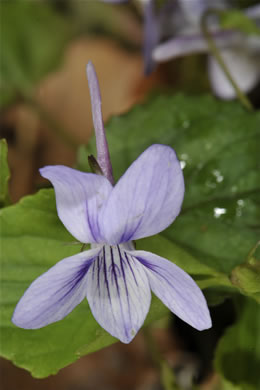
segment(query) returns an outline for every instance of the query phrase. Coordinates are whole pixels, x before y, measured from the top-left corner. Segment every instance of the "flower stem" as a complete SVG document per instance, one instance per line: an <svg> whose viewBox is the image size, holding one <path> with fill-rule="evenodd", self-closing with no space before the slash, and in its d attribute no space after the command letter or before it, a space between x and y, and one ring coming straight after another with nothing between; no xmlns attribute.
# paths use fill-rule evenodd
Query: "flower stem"
<svg viewBox="0 0 260 390"><path fill-rule="evenodd" d="M207 24L207 20L210 15L220 15L222 11L213 9L209 9L202 15L201 22L201 26L202 32L208 44L210 50L212 54L215 58L220 66L234 89L236 93L238 98L243 106L250 111L253 111L253 107L251 103L247 97L242 91L232 76L222 57L209 29Z"/></svg>
<svg viewBox="0 0 260 390"><path fill-rule="evenodd" d="M254 246L250 251L247 257L246 262L246 263L250 264L254 263L254 259L253 257L257 249L260 245L260 240L258 240L256 244Z"/></svg>

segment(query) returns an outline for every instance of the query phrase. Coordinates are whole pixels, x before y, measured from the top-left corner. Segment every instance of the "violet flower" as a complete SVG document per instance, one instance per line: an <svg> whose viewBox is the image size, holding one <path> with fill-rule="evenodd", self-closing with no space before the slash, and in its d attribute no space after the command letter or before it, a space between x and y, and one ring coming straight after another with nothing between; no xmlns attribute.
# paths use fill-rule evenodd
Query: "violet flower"
<svg viewBox="0 0 260 390"><path fill-rule="evenodd" d="M229 8L229 1L225 0L165 0L163 4L158 7L155 6L155 0L138 0L143 3L144 17L144 50L145 74L149 74L155 67L157 63L165 62L178 57L199 53L205 53L209 52L208 44L201 31L200 24L201 18L204 12L211 8L224 10ZM236 30L224 30L220 28L215 18L212 18L210 24L213 37L216 44L219 49L226 65L235 81L243 92L247 93L260 81L260 37L249 37ZM210 55L208 59L208 72L211 85L213 90L216 95L223 99L231 99L236 97L235 91L221 68L213 56ZM245 15L260 23L260 6L256 5L244 10ZM111 3L123 3L131 0L100 0Z"/></svg>
<svg viewBox="0 0 260 390"><path fill-rule="evenodd" d="M195 53L209 52L208 43L201 32L200 23L203 13L208 9L212 8L224 10L228 8L230 2L223 0L178 0L178 6L174 11L174 18L179 21L179 25L175 24L175 28L172 32L172 37L164 42L159 44L153 51L152 58L157 62L163 62L181 56L189 55ZM216 44L221 51L221 55L233 78L243 92L248 92L257 84L260 79L260 40L259 36L247 36L240 32L235 30L224 30L220 28L214 17L210 21L211 31ZM211 85L215 94L221 98L226 99L230 99L235 98L236 94L232 86L221 68L213 56L210 55L208 59L208 71ZM260 6L258 5L243 10L245 14L260 24Z"/></svg>
<svg viewBox="0 0 260 390"><path fill-rule="evenodd" d="M200 289L188 274L171 262L152 253L135 249L133 240L157 234L171 224L180 212L184 194L184 181L180 164L173 149L167 146L157 144L149 147L132 164L113 188L113 177L102 118L100 93L97 79L93 65L89 62L87 69L92 105L92 110L97 143L98 161L105 176L89 173L85 173L63 166L47 166L39 170L41 175L51 181L55 190L58 215L65 227L79 242L92 244L90 249L62 260L34 281L26 291L16 307L12 320L17 326L28 329L37 329L60 320L70 313L83 299L87 298L91 310L98 323L112 335L125 343L129 343L141 327L149 310L152 290L169 309L187 323L199 330L211 328L211 320L205 299Z"/></svg>

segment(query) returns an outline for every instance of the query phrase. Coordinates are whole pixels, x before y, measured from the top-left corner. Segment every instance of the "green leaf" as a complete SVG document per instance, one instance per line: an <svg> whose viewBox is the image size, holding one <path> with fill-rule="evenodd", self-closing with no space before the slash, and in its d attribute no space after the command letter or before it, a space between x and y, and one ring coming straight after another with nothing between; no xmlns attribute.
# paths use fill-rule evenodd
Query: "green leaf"
<svg viewBox="0 0 260 390"><path fill-rule="evenodd" d="M18 0L0 1L1 27L0 43L1 47L0 68L1 83L0 85L1 95L0 106L8 103L15 97L17 93L24 93L31 89L34 84L59 64L65 43L67 42L70 34L70 29L67 21L62 18L47 4L40 2Z"/></svg>
<svg viewBox="0 0 260 390"><path fill-rule="evenodd" d="M160 96L152 98L145 104L136 107L130 112L122 116L112 118L106 127L113 169L117 180L145 148L154 143L168 144L174 148L184 168L186 193L181 214L169 228L159 235L187 252L201 264L210 268L212 277L217 272L229 276L233 268L243 263L260 236L260 207L259 203L260 185L259 155L260 113L247 113L238 103L218 101L210 96L192 96L179 95L175 96ZM86 170L86 154L95 154L95 142L93 138L87 150L80 152L79 168ZM161 254L162 244L155 253ZM151 245L154 238L149 238ZM149 248L149 240L145 246ZM138 243L138 248L142 249Z"/></svg>
<svg viewBox="0 0 260 390"><path fill-rule="evenodd" d="M245 294L253 297L256 301L260 303L260 261L256 262L258 263L252 264L243 264L234 268L231 274L231 279L232 283L236 286Z"/></svg>
<svg viewBox="0 0 260 390"><path fill-rule="evenodd" d="M219 342L216 353L215 365L217 370L223 377L227 381L243 390L256 390L260 388L260 378L259 374L260 360L260 306L251 299L244 299L243 304L240 303L240 308L243 307L237 323L229 328Z"/></svg>
<svg viewBox="0 0 260 390"><path fill-rule="evenodd" d="M5 139L1 139L0 142L0 207L4 206L4 205L8 204L9 200L8 189L8 181L10 177L10 173L7 159L8 149L7 143Z"/></svg>
<svg viewBox="0 0 260 390"><path fill-rule="evenodd" d="M244 389L239 386L235 385L221 377L222 378L218 378L219 380L218 385L216 386L214 390L242 390ZM249 388L246 390L254 390L254 388L250 389Z"/></svg>
<svg viewBox="0 0 260 390"><path fill-rule="evenodd" d="M75 240L66 230L58 219L53 190L42 190L38 194L24 198L18 204L4 208L0 212L0 224L2 228L1 269L0 277L1 281L0 307L1 311L0 326L1 339L0 352L2 356L13 361L17 365L30 371L32 375L39 378L54 374L60 369L76 360L83 355L97 350L118 341L100 327L92 315L86 299L75 310L62 321L37 330L27 330L21 329L12 324L11 319L15 306L25 290L33 280L63 258L70 256L79 252L82 245L75 245ZM154 322L156 319L164 317L168 311L155 296L146 323Z"/></svg>
<svg viewBox="0 0 260 390"><path fill-rule="evenodd" d="M210 306L216 306L221 304L225 302L225 300L229 298L229 299L234 297L237 293L237 291L230 286L224 287L221 283L220 286L214 287L216 286L208 286L210 287L205 290L205 296L209 307ZM196 283L200 284L198 281ZM219 283L219 279L217 282Z"/></svg>
<svg viewBox="0 0 260 390"><path fill-rule="evenodd" d="M251 19L245 15L242 11L236 10L231 10L227 11L222 11L220 14L220 22L222 27L226 29L237 29L244 33L248 35L260 35L260 29L254 20Z"/></svg>

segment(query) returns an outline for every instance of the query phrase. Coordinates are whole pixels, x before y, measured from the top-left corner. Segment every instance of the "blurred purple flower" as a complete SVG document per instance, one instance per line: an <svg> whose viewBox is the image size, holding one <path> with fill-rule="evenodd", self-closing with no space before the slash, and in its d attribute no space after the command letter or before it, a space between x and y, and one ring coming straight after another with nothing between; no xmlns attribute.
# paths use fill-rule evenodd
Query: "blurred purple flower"
<svg viewBox="0 0 260 390"><path fill-rule="evenodd" d="M200 23L203 13L210 8L217 9L227 9L229 2L222 0L178 0L178 6L174 11L174 19L178 21L178 26L175 22L171 38L160 44L154 50L152 56L156 62L163 62L176 57L197 53L209 51L207 42L201 32ZM260 78L260 40L259 36L247 36L237 30L222 30L216 20L213 16L209 21L210 29L217 47L221 49L221 54L226 65L235 81L243 92L249 92L256 85ZM212 88L215 94L224 99L230 99L235 98L236 94L232 86L221 68L213 56L209 56L208 63L209 76ZM257 5L244 10L245 15L255 20L260 22L260 6Z"/></svg>
<svg viewBox="0 0 260 390"><path fill-rule="evenodd" d="M180 164L173 149L167 146L156 144L145 150L129 168L114 187L111 183L113 179L109 155L102 118L100 93L94 66L89 62L87 69L92 105L92 109L97 141L98 161L105 176L89 173L85 173L63 166L47 166L40 169L41 175L51 181L55 190L58 215L65 227L79 242L91 244L91 249L62 260L32 283L18 303L14 312L12 320L17 326L28 329L37 329L62 319L68 314L86 297L93 315L99 324L112 335L125 343L130 342L141 327L149 310L152 290L173 313L192 326L199 330L211 327L211 320L205 299L200 289L189 275L174 264L164 258L148 252L135 249L132 241L159 233L171 224L180 212L184 194L184 181Z"/></svg>
<svg viewBox="0 0 260 390"><path fill-rule="evenodd" d="M201 17L205 11L211 8L219 9L223 10L229 8L229 1L225 0L165 0L161 7L156 7L155 0L140 0L144 5L144 49L145 73L148 74L152 71L157 63L164 62L177 57L198 53L209 52L208 44L201 31L200 24ZM258 82L260 78L260 37L249 37L236 30L224 30L219 27L216 18L212 17L210 21L211 31L216 44L221 50L221 54L232 76L243 92L249 92ZM216 95L224 99L230 99L235 98L236 94L232 86L221 68L213 56L209 56L208 61L208 71L211 84L213 90ZM260 5L256 5L244 10L245 15L260 23ZM123 3L131 0L100 0L112 3Z"/></svg>

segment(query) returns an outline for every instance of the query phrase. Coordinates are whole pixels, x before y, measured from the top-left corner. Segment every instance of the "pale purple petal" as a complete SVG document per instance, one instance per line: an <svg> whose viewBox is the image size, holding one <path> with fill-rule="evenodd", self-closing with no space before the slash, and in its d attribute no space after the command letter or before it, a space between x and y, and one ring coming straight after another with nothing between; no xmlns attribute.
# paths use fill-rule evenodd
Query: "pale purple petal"
<svg viewBox="0 0 260 390"><path fill-rule="evenodd" d="M256 85L260 78L260 59L245 50L231 49L221 50L221 55L234 80L242 91L246 93L248 92ZM210 56L208 64L210 82L213 90L216 95L223 99L232 99L236 97L236 93L226 76L214 57Z"/></svg>
<svg viewBox="0 0 260 390"><path fill-rule="evenodd" d="M114 182L108 146L102 117L101 102L100 90L98 81L94 66L91 61L88 64L86 69L89 86L91 101L93 122L95 131L97 151L97 159L101 169L106 178L113 184Z"/></svg>
<svg viewBox="0 0 260 390"><path fill-rule="evenodd" d="M67 315L83 300L86 295L86 275L93 261L98 254L100 249L93 249L67 258L62 260L39 277L30 285L18 303L15 310L12 318L12 322L19 327L27 329L36 329L58 321L62 319Z"/></svg>
<svg viewBox="0 0 260 390"><path fill-rule="evenodd" d="M128 169L113 189L109 197L101 210L99 221L101 231L105 241L111 244L115 244L153 235L163 230L172 223L180 211L184 194L184 182L182 170L179 162L173 149L168 146L155 144L144 151L138 158Z"/></svg>
<svg viewBox="0 0 260 390"><path fill-rule="evenodd" d="M60 219L69 232L78 240L83 243L90 243L99 242L100 238L98 222L98 213L104 201L106 200L112 189L111 183L103 176L88 173L84 173L65 166L47 166L39 170L42 176L51 181L55 189L57 209L58 215Z"/></svg>
<svg viewBox="0 0 260 390"><path fill-rule="evenodd" d="M107 244L96 260L92 265L87 275L87 297L92 313L99 324L113 336L125 343L129 343L134 337L142 325L147 314L150 306L151 295L148 280L143 266L137 261L132 258L130 254L125 254L124 245L110 247Z"/></svg>
<svg viewBox="0 0 260 390"><path fill-rule="evenodd" d="M164 62L176 57L188 55L196 53L208 52L208 45L203 35L201 34L188 34L184 35L178 36L163 43L158 45L153 52L153 59L158 62ZM241 38L241 33L234 31L220 31L212 33L212 36L215 41L216 45L220 48L226 47L237 44Z"/></svg>
<svg viewBox="0 0 260 390"><path fill-rule="evenodd" d="M210 328L212 325L210 316L206 301L200 289L191 277L185 272L177 266L166 259L145 251L131 251L131 255L140 261L140 263L144 265L149 281L151 289L158 298L175 314L184 321L198 330L202 330Z"/></svg>
<svg viewBox="0 0 260 390"><path fill-rule="evenodd" d="M253 19L260 19L260 4L259 4L249 7L248 8L244 10L244 13L249 17Z"/></svg>
<svg viewBox="0 0 260 390"><path fill-rule="evenodd" d="M147 76L154 70L155 64L152 58L152 52L154 48L155 48L159 41L159 32L158 19L155 12L155 7L154 0L149 0L145 2L144 7L144 61L145 67L144 72Z"/></svg>
<svg viewBox="0 0 260 390"><path fill-rule="evenodd" d="M203 0L179 0L178 3L181 10L183 14L183 16L186 21L186 23L190 23L196 25L198 25L200 21L201 16L207 7L207 1Z"/></svg>

